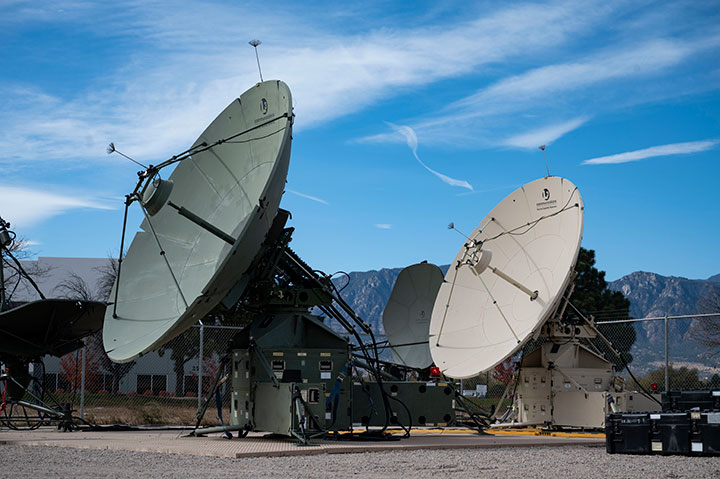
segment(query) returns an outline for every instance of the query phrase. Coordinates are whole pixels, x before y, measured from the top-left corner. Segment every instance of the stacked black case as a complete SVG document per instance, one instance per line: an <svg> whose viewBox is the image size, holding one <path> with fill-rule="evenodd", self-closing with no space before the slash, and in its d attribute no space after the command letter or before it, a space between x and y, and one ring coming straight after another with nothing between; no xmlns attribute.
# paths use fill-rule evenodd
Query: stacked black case
<svg viewBox="0 0 720 479"><path fill-rule="evenodd" d="M662 393L662 411L688 411L694 409L698 409L702 411L713 410L720 411L720 391L700 390L689 390L685 391L670 391Z"/></svg>
<svg viewBox="0 0 720 479"><path fill-rule="evenodd" d="M609 454L633 454L694 455L709 456L720 455L720 392L704 391L672 391L662 396L663 412L651 413L615 413L606 415L606 449Z"/></svg>

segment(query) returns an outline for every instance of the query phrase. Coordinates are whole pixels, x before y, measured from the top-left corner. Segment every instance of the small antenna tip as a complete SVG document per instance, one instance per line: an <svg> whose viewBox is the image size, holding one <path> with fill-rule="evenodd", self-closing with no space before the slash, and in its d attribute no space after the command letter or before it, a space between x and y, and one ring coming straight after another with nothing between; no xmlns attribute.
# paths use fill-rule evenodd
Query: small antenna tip
<svg viewBox="0 0 720 479"><path fill-rule="evenodd" d="M248 42L251 46L252 46L256 48L258 46L262 43L261 41L257 39L254 39Z"/></svg>
<svg viewBox="0 0 720 479"><path fill-rule="evenodd" d="M108 155L111 154L116 151L115 148L115 146L113 142L111 142L107 147L106 151Z"/></svg>

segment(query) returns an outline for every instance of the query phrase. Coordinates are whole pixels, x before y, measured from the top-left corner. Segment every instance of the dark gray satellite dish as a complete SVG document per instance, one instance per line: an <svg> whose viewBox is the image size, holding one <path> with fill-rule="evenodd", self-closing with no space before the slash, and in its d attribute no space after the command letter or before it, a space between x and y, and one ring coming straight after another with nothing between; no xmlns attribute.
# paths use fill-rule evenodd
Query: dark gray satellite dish
<svg viewBox="0 0 720 479"><path fill-rule="evenodd" d="M80 348L84 345L82 339L100 330L106 307L104 303L92 301L82 301L66 299L46 299L22 304L9 310L0 312L0 333L3 337L0 347L0 359L11 357L30 360L46 355L61 356Z"/></svg>
<svg viewBox="0 0 720 479"><path fill-rule="evenodd" d="M11 224L0 217L0 334L3 338L0 342L0 361L8 361L17 359L25 361L47 355L62 356L83 346L82 338L100 330L106 305L95 301L60 299L47 299L35 282L12 253L12 246L15 240L15 233L9 229ZM35 289L41 300L21 303L11 301L6 295L5 269L6 261L17 273L20 280L28 281Z"/></svg>
<svg viewBox="0 0 720 479"><path fill-rule="evenodd" d="M0 217L0 339L0 362L7 368L0 376L0 382L6 402L0 414L0 425L13 429L34 429L51 421L61 429L72 430L79 419L72 416L72 409L62 404L52 396L46 398L43 383L29 374L29 363L39 361L46 355L62 356L85 346L82 339L100 330L106 306L103 302L62 299L47 299L35 282L12 253L15 233L10 230L10 224ZM6 295L5 266L8 262L19 276L34 287L41 299L37 301L21 303L15 302ZM37 384L30 390L29 385L34 379ZM24 400L29 396L31 401Z"/></svg>

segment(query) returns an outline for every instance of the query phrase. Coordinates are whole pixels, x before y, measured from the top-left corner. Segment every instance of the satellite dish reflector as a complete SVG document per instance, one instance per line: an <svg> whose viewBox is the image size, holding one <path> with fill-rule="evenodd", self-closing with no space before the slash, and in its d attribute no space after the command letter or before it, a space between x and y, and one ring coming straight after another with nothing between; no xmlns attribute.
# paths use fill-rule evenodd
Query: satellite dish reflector
<svg viewBox="0 0 720 479"><path fill-rule="evenodd" d="M258 252L278 209L289 165L292 122L292 100L289 88L282 81L268 81L257 84L231 103L207 128L193 145L202 150L204 145L214 145L178 163L168 181L153 183L143 192L142 203L148 214L129 248L111 296L118 292L116 308L109 307L105 316L103 332L104 347L112 361L127 362L164 344L210 312L239 281ZM162 257L158 240L169 266Z"/></svg>
<svg viewBox="0 0 720 479"><path fill-rule="evenodd" d="M396 363L415 368L426 368L433 363L428 344L428 334L433 305L439 289L443 281L442 271L435 265L424 262L404 268L397 277L391 295L383 313L383 324L394 359Z"/></svg>
<svg viewBox="0 0 720 479"><path fill-rule="evenodd" d="M582 238L584 207L578 190L569 180L557 177L546 177L534 181L516 190L496 206L473 232L450 266L435 302L430 325L430 349L434 362L447 376L460 379L474 376L495 366L519 350L532 335L555 311L569 282L576 263Z"/></svg>
<svg viewBox="0 0 720 479"><path fill-rule="evenodd" d="M60 357L83 346L82 339L100 330L102 326L106 305L95 301L58 299L45 299L22 304L12 309L0 312L0 330L3 339L0 343L0 358L19 358L30 359L49 354Z"/></svg>

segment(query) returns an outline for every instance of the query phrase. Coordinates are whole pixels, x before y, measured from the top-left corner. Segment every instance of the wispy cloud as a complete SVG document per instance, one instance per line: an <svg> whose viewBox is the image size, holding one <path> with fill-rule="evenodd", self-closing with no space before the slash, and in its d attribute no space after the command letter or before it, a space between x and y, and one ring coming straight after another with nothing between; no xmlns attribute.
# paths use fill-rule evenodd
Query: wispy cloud
<svg viewBox="0 0 720 479"><path fill-rule="evenodd" d="M663 145L627 152L585 160L581 164L616 164L642 160L649 158L678 155L688 154L706 151L711 149L720 143L720 140L704 140L706 141L687 142Z"/></svg>
<svg viewBox="0 0 720 479"><path fill-rule="evenodd" d="M619 105L641 103L665 95L670 97L685 94L676 84L669 84L663 94L661 86L653 84L653 88L642 87L650 80L677 68L697 55L720 46L720 30L715 28L701 35L681 38L653 38L640 42L619 43L584 55L576 59L530 69L524 72L502 78L468 96L459 99L437 111L412 120L408 123L429 143L449 143L455 145L477 145L530 147L529 142L535 142L534 135L519 135L498 141L498 130L505 131L523 125L538 129L531 124L539 117L574 115L576 119L554 127L540 128L536 132L558 137L579 126L586 120L588 110L593 113L611 110ZM392 133L386 132L359 139L364 142L390 142L398 140ZM618 86L612 89L605 88L611 82ZM716 88L708 82L706 88Z"/></svg>
<svg viewBox="0 0 720 479"><path fill-rule="evenodd" d="M720 36L716 35L712 37L699 40L657 39L637 44L613 46L573 62L558 63L533 69L523 73L505 78L473 94L454 103L449 109L463 109L462 116L487 114L488 109L506 111L529 106L538 103L547 104L550 99L557 99L557 95L584 89L602 83L614 80L652 75L677 65L699 51L716 46L720 43Z"/></svg>
<svg viewBox="0 0 720 479"><path fill-rule="evenodd" d="M416 160L428 171L444 182L452 186L466 188L472 191L473 188L467 181L455 179L438 172L430 168L421 161L417 153L418 141L415 131L411 127L404 125L396 125L388 122L388 125L395 131L404 137Z"/></svg>
<svg viewBox="0 0 720 479"><path fill-rule="evenodd" d="M469 191L458 193L457 196L466 196L475 195L492 192L499 191L505 191L517 189L519 185L514 184L512 185L508 185L478 190Z"/></svg>
<svg viewBox="0 0 720 479"><path fill-rule="evenodd" d="M393 228L391 224L375 224L374 226L379 229L385 229L385 230Z"/></svg>
<svg viewBox="0 0 720 479"><path fill-rule="evenodd" d="M391 22L379 25L365 17L363 27L348 28L346 7L321 7L332 10L319 24L313 16L291 8L278 12L274 8L215 3L205 4L202 19L186 3L170 9L163 3L130 1L108 4L69 0L55 3L58 10L42 9L27 1L9 2L0 26L58 23L94 35L110 44L121 38L122 51L71 92L17 81L0 84L0 101L5 109L0 118L0 164L13 164L13 168L53 161L59 168L103 164L105 146L112 140L125 152L143 162L155 162L188 147L220 110L258 79L253 52L244 39L261 37L260 58L266 78L282 78L291 86L297 117L294 129L312 128L447 79L470 78L480 86L475 92L429 114L396 122L411 126L426 143L443 143L455 146L530 146L533 131L543 132L537 118L575 118L618 104L610 95L623 89L600 89L609 82L643 79L662 89L656 75L672 70L701 51L709 51L720 43L717 27L681 29L658 28L658 24L635 26L632 40L615 35L609 47L573 49L573 42L606 31L611 18L613 31L623 29L615 23L618 13L629 9L618 2L576 2L560 0L485 8L469 7L462 20L439 18L432 22ZM366 138L372 141L404 141L395 131ZM684 92L674 84L661 82L676 95ZM529 131L508 138L509 131ZM647 91L639 81L634 91ZM711 82L695 82L714 89ZM363 16L362 8L352 13Z"/></svg>
<svg viewBox="0 0 720 479"><path fill-rule="evenodd" d="M328 205L330 204L326 201L317 197L298 192L293 190L287 189L286 190L287 192L303 198L311 200L322 204Z"/></svg>
<svg viewBox="0 0 720 479"><path fill-rule="evenodd" d="M53 193L45 189L0 185L0 214L8 221L19 228L30 227L49 218L63 214L71 210L82 209L96 209L107 210L116 209L100 199L83 196L79 194Z"/></svg>
<svg viewBox="0 0 720 479"><path fill-rule="evenodd" d="M240 38L262 37L261 60L265 77L283 78L292 88L298 120L295 128L307 128L359 111L377 102L441 80L474 72L477 68L562 44L598 20L611 14L614 8L601 1L591 8L571 2L558 1L540 5L525 4L468 14L467 20L435 25L396 26L350 33L331 23L311 24L314 19L276 10L214 3L205 5L201 19L195 13L196 8L168 7L164 3L132 2L104 6L68 1L59 5L66 13L37 15L30 2L11 3L5 17L31 22L47 22L52 18L102 37L122 38L128 61L105 64L102 76L69 96L27 85L0 88L0 96L5 112L0 119L0 150L5 152L1 161L23 163L61 159L75 164L102 157L105 145L111 140L139 160L154 161L187 147L223 107L258 79L252 51ZM94 18L106 19L99 28Z"/></svg>
<svg viewBox="0 0 720 479"><path fill-rule="evenodd" d="M541 145L546 145L550 144L566 134L578 128L588 121L588 117L580 117L563 123L546 126L507 138L502 142L507 146L526 149L532 149L537 148Z"/></svg>

